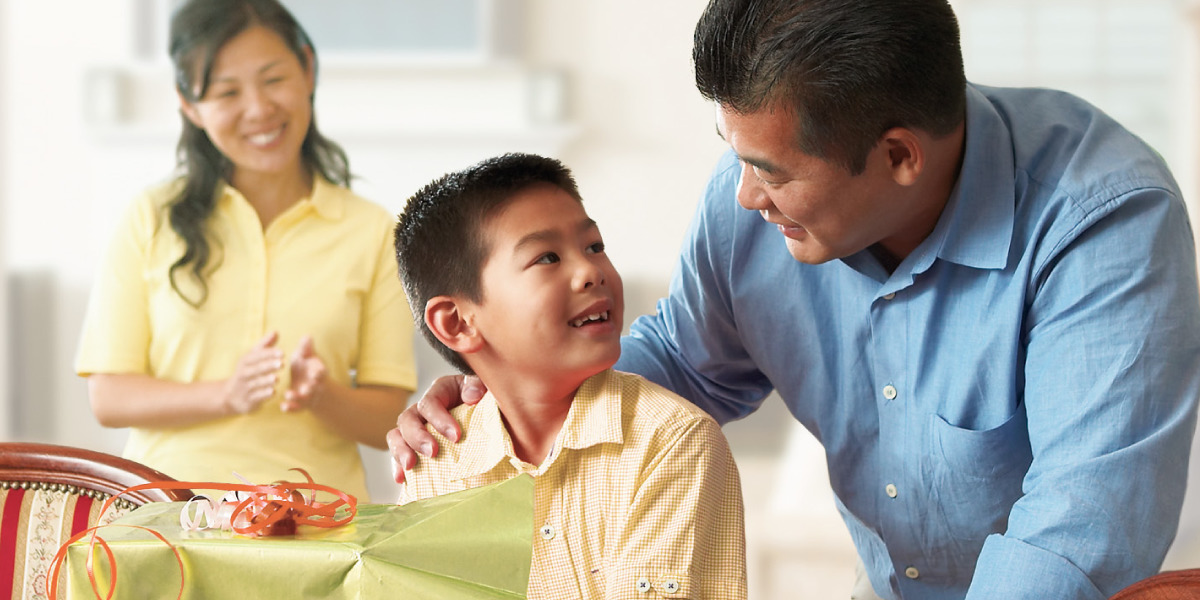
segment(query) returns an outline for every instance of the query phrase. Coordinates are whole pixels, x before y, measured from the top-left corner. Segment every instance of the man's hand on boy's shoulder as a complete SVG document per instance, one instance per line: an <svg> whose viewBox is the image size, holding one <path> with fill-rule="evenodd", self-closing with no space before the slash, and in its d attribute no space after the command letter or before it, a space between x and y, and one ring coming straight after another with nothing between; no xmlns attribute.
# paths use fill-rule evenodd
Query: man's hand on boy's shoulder
<svg viewBox="0 0 1200 600"><path fill-rule="evenodd" d="M418 454L428 457L436 456L438 449L437 442L425 426L431 425L447 439L457 442L461 436L461 427L448 411L460 404L477 404L486 393L486 388L478 377L467 375L438 377L416 403L406 408L397 418L397 427L388 432L386 438L392 459L394 480L398 483L403 483L406 471L415 467L419 459Z"/></svg>

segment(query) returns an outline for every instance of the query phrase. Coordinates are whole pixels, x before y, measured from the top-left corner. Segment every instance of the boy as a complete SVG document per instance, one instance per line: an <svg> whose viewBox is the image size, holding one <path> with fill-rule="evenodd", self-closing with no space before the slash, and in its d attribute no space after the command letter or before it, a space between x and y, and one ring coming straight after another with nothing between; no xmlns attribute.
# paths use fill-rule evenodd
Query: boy
<svg viewBox="0 0 1200 600"><path fill-rule="evenodd" d="M434 432L442 451L406 474L401 503L501 481L524 472L535 476L535 532L528 598L746 598L743 510L738 472L724 437L711 417L668 391L637 376L610 370L619 357L623 312L622 281L605 254L598 225L587 216L571 173L558 161L529 154L505 154L435 180L409 199L395 230L399 272L422 332L442 355L464 373L476 373L490 391L477 405L457 407L453 413L465 428L461 444L448 443Z"/></svg>

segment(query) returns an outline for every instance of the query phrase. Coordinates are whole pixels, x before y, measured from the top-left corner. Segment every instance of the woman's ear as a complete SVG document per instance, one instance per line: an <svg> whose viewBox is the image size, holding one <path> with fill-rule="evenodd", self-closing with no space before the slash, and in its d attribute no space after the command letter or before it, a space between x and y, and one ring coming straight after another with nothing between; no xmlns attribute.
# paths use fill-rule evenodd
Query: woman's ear
<svg viewBox="0 0 1200 600"><path fill-rule="evenodd" d="M426 303L424 315L425 322L436 338L448 347L456 352L467 354L478 351L483 345L482 337L474 326L469 312L462 301L449 296L436 296Z"/></svg>
<svg viewBox="0 0 1200 600"><path fill-rule="evenodd" d="M176 94L180 104L180 109L183 115L197 128L203 130L205 129L200 116L194 105L186 99L180 91L176 89Z"/></svg>
<svg viewBox="0 0 1200 600"><path fill-rule="evenodd" d="M315 55L313 49L309 46L305 45L302 50L305 57L305 75L309 90L310 97L315 93L316 79L316 74Z"/></svg>
<svg viewBox="0 0 1200 600"><path fill-rule="evenodd" d="M912 130L902 127L895 127L885 132L881 138L881 142L887 152L888 164L893 180L900 185L909 186L916 182L925 166L925 156L921 138Z"/></svg>

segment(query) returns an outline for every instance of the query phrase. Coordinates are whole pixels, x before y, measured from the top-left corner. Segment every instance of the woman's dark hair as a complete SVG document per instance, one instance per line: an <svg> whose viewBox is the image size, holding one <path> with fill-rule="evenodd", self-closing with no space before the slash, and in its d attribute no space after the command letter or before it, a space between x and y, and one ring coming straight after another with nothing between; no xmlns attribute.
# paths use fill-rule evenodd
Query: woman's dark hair
<svg viewBox="0 0 1200 600"><path fill-rule="evenodd" d="M966 89L957 20L947 0L711 0L695 28L693 56L697 89L706 97L735 112L747 114L777 103L797 116L799 148L806 153L844 166L854 175L863 171L867 155L883 133L894 126L919 129L936 136L950 133L965 119Z"/></svg>
<svg viewBox="0 0 1200 600"><path fill-rule="evenodd" d="M439 341L425 322L424 309L430 299L439 295L459 296L479 303L483 298L481 274L490 251L484 235L484 227L488 219L521 191L538 184L553 184L581 202L581 197L571 172L560 161L532 154L510 153L485 160L463 170L447 174L427 184L408 199L395 228L395 246L398 268L417 326L431 345L450 363L464 373L473 374L472 370L462 357Z"/></svg>
<svg viewBox="0 0 1200 600"><path fill-rule="evenodd" d="M309 68L316 74L316 51L309 37L291 14L275 0L189 0L179 7L171 17L169 51L175 70L175 83L178 91L187 102L195 102L204 97L210 84L211 73L216 56L224 45L242 32L254 26L263 26L278 34L304 67ZM210 243L205 234L206 223L213 211L221 182L230 178L233 164L213 145L206 132L182 116L183 127L177 147L177 163L185 178L182 189L170 205L168 217L171 227L185 242L184 254L168 269L171 286L182 298L194 307L199 307L208 296L204 272L211 257ZM306 167L336 184L349 187L350 182L349 162L342 148L319 133L314 114L301 149L301 160ZM189 266L192 275L200 285L201 295L196 299L188 298L177 284L177 271ZM313 65L308 65L305 47L312 51Z"/></svg>

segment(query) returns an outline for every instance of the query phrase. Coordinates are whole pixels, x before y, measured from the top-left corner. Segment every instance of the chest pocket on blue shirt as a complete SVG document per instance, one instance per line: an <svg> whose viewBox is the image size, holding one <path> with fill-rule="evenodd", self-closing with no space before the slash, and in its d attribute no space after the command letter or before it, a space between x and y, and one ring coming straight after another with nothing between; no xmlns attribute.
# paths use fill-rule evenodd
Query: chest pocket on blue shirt
<svg viewBox="0 0 1200 600"><path fill-rule="evenodd" d="M954 426L938 415L930 415L930 433L923 472L930 485L929 495L934 506L929 508L930 526L937 533L931 538L944 540L954 547L940 549L962 556L976 556L981 549L987 534L1005 532L1011 507L1022 494L1022 481L1032 461L1025 406L1022 402L1010 418L997 427L986 430L969 430Z"/></svg>

